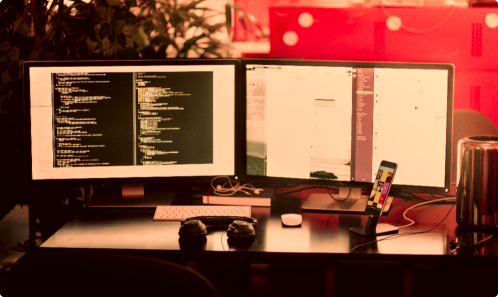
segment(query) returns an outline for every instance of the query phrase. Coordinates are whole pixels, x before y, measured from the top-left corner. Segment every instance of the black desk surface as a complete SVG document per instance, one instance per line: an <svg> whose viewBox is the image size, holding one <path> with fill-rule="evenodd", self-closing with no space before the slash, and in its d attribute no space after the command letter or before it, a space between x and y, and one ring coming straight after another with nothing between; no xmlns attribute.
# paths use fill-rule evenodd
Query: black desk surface
<svg viewBox="0 0 498 297"><path fill-rule="evenodd" d="M311 212L303 212L303 222L300 228L283 227L280 218L281 213L298 212L308 193L300 193L292 197L278 197L271 208L253 207L252 214L258 221L255 240L248 244L235 244L228 242L225 231L210 231L205 241L197 244L185 244L179 240L178 231L181 223L153 221L154 209L128 210L121 209L107 210L90 209L78 215L42 244L41 251L110 251L114 253L137 254L181 263L198 265L203 272L217 280L216 284L231 296L234 291L248 291L254 284L264 292L275 292L265 296L281 296L284 288L288 296L364 296L372 293L371 288L358 286L358 276L372 269L390 279L390 285L382 290L385 296L475 296L476 283L482 292L492 293L483 296L495 296L498 289L494 282L498 273L498 240L477 249L472 248L455 252L449 244L456 239L467 244L473 244L485 238L487 234L465 232L461 233L456 222L456 206L452 204L430 204L412 209L407 215L416 221L415 226L400 229L400 235L434 229L430 232L391 238L356 248L355 246L370 242L375 238L360 236L349 231L350 226L366 225L366 215ZM400 226L409 224L403 217L404 211L418 202L395 198L388 215L380 218L379 222ZM261 287L257 281L262 279L268 284ZM376 239L389 238L385 236Z"/></svg>
<svg viewBox="0 0 498 297"><path fill-rule="evenodd" d="M82 212L42 244L41 248L57 248L110 249L155 252L167 258L183 257L190 260L198 260L207 257L212 260L218 257L232 257L252 262L268 263L274 261L317 261L324 262L340 260L377 259L387 260L404 258L408 260L425 259L432 261L453 253L448 242L455 240L457 225L455 219L456 207L451 204L431 204L412 209L407 215L416 221L416 225L406 228L400 229L400 234L429 230L437 225L449 213L448 217L436 228L430 232L405 236L393 236L388 239L353 249L354 247L371 241L376 238L361 236L350 232L348 227L366 224L367 216L363 215L316 212L303 212L303 222L300 227L286 227L281 224L280 214L291 212L300 212L300 206L304 200L298 197L278 197L271 208L263 207L252 207L252 216L258 220L256 239L248 244L234 244L228 241L225 231L210 231L205 242L194 244L186 244L179 241L178 233L180 222L153 221L154 209L127 210L123 209L93 209ZM402 226L408 223L403 217L403 212L417 202L395 198L389 214L381 218L379 223L389 223L396 226ZM496 242L481 251L481 254L498 255Z"/></svg>

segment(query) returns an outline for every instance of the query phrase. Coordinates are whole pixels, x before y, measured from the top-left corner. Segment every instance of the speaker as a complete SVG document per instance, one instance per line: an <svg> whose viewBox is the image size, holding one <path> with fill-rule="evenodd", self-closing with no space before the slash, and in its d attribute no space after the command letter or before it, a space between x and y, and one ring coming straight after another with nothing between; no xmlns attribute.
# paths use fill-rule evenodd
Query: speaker
<svg viewBox="0 0 498 297"><path fill-rule="evenodd" d="M243 239L254 238L256 233L255 228L257 221L256 219L248 217L226 216L201 216L197 217L191 217L181 221L181 226L179 230L179 234L180 238L204 238L207 234L207 229L214 229L227 228L227 236L231 239Z"/></svg>

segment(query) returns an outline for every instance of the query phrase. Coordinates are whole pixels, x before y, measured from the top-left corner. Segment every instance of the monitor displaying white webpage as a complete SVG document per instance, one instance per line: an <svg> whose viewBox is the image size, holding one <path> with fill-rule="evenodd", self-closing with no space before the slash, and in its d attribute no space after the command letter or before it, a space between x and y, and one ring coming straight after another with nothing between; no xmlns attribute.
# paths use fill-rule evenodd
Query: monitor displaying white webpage
<svg viewBox="0 0 498 297"><path fill-rule="evenodd" d="M246 66L246 113L247 175L305 179L319 179L343 181L373 182L381 160L387 160L399 164L395 184L434 187L444 187L447 138L447 125L448 69L369 68L293 65L247 65Z"/></svg>

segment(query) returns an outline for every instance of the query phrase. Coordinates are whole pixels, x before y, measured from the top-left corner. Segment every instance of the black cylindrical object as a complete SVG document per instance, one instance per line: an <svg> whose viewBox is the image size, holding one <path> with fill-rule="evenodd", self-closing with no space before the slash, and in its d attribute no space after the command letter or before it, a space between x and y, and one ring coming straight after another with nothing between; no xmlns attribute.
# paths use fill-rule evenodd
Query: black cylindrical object
<svg viewBox="0 0 498 297"><path fill-rule="evenodd" d="M469 227L473 227L498 228L498 136L469 136L461 139L458 143L457 170L457 223L462 226Z"/></svg>

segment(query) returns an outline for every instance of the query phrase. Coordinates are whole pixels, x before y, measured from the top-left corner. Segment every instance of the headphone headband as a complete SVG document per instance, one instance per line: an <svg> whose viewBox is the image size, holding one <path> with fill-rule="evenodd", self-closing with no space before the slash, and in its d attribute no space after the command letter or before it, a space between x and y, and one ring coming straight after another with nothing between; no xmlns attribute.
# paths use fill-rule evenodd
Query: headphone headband
<svg viewBox="0 0 498 297"><path fill-rule="evenodd" d="M250 217L228 216L198 216L196 217L190 217L185 219L181 221L181 225L188 221L197 220L201 221L204 225L205 224L207 228L214 227L212 228L221 227L226 227L233 222L237 220L242 221L248 222L254 226L257 224L257 220L254 218Z"/></svg>

